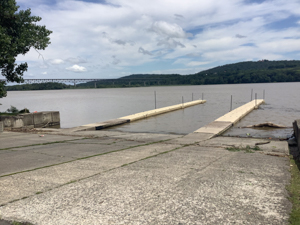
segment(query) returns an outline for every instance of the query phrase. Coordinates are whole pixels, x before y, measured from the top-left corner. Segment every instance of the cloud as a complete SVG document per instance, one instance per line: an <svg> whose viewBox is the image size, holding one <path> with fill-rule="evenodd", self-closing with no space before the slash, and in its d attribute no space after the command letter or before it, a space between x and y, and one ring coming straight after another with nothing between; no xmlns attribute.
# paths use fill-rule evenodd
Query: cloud
<svg viewBox="0 0 300 225"><path fill-rule="evenodd" d="M42 72L43 75L47 75L47 72Z"/></svg>
<svg viewBox="0 0 300 225"><path fill-rule="evenodd" d="M83 72L87 71L86 68L78 65L74 65L71 67L65 68L68 70L74 72Z"/></svg>
<svg viewBox="0 0 300 225"><path fill-rule="evenodd" d="M235 37L238 38L246 38L248 36L239 35L241 34L236 34Z"/></svg>
<svg viewBox="0 0 300 225"><path fill-rule="evenodd" d="M115 65L119 64L121 61L122 60L117 59L115 55L112 56L113 60L112 64Z"/></svg>
<svg viewBox="0 0 300 225"><path fill-rule="evenodd" d="M173 24L163 21L157 21L152 24L151 30L158 34L158 35L165 36L172 38L185 38L194 36L190 33L186 33L179 25L173 23Z"/></svg>
<svg viewBox="0 0 300 225"><path fill-rule="evenodd" d="M84 59L80 57L75 57L77 58L71 57L65 60L65 61L69 62L73 64L87 63L88 62Z"/></svg>
<svg viewBox="0 0 300 225"><path fill-rule="evenodd" d="M64 62L64 60L60 59L53 59L49 61L51 63L49 64L56 65L63 64Z"/></svg>
<svg viewBox="0 0 300 225"><path fill-rule="evenodd" d="M112 41L115 43L121 45L126 45L126 42L122 40L114 40L116 41Z"/></svg>
<svg viewBox="0 0 300 225"><path fill-rule="evenodd" d="M190 62L186 65L191 66L197 66L209 64L211 62L206 62L196 61L192 61Z"/></svg>
<svg viewBox="0 0 300 225"><path fill-rule="evenodd" d="M175 19L179 20L184 19L184 16L179 14L174 14L175 18Z"/></svg>
<svg viewBox="0 0 300 225"><path fill-rule="evenodd" d="M146 55L152 55L152 53L151 52L144 49L145 48L140 47L138 50L138 52L143 54Z"/></svg>
<svg viewBox="0 0 300 225"><path fill-rule="evenodd" d="M106 4L102 4L97 0L62 0L58 1L28 0L17 0L22 9L31 8L32 14L42 17L40 24L53 31L51 35L51 44L44 50L39 51L44 57L44 61L34 49L30 50L25 56L21 55L17 57L17 63L28 62L29 67L25 75L31 73L43 77L42 72L47 71L51 77L64 77L81 78L82 73L66 73L66 67L71 71L80 72L88 71L90 77L109 76L114 77L123 76L122 72L143 73L158 71L165 73L176 70L188 73L207 66L196 66L202 62L211 62L208 67L248 60L252 60L264 58L275 59L298 59L300 54L299 44L300 31L299 26L288 26L284 28L270 29L270 23L273 28L287 19L293 24L300 24L300 2L296 0L285 1L281 0L263 1L251 4L242 0L216 0L204 1L192 0L180 1L154 0L145 7L143 1L113 0L106 0ZM181 63L174 64L177 60L184 59ZM165 68L160 70L162 61ZM154 57L141 57L142 55Z"/></svg>
<svg viewBox="0 0 300 225"><path fill-rule="evenodd" d="M165 46L167 48L171 48L169 49L175 48L179 46L182 48L183 48L187 47L179 41L173 40L175 39L168 38L166 39L161 40L156 44L159 46Z"/></svg>

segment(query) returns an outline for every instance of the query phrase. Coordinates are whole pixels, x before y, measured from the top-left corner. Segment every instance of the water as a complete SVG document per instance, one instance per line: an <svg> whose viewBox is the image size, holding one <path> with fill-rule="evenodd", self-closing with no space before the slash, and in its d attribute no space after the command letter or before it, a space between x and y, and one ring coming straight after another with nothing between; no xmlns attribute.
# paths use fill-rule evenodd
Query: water
<svg viewBox="0 0 300 225"><path fill-rule="evenodd" d="M253 99L256 92L259 99L263 97L263 92L265 89L265 96L266 104L251 113L243 119L225 135L243 135L250 134L254 136L258 136L271 135L279 137L290 135L291 128L276 130L261 131L252 129L237 128L264 122L271 122L282 125L291 127L294 120L300 118L300 104L299 106L300 83L268 83L266 84L247 84L225 85L185 86L151 87L129 88L97 89L82 89L39 91L8 92L8 96L0 100L0 111L4 111L12 105L20 109L27 108L31 111L60 111L61 119L61 127L66 128L78 126L91 123L100 122L148 110L154 109L155 105L154 98L154 92L156 90L157 108L168 106L181 103L183 97L185 102L192 100L192 94L194 100L202 98L202 92L206 103L139 121L111 128L113 130L136 132L147 132L187 134L209 123L228 112L229 112L231 95L233 96L233 109L245 104L251 100L251 89L253 89Z"/></svg>

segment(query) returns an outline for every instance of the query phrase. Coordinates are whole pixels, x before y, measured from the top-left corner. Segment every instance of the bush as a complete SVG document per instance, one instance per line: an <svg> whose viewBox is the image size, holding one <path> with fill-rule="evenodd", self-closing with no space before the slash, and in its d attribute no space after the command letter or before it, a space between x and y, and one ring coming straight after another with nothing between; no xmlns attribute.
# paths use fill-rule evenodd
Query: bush
<svg viewBox="0 0 300 225"><path fill-rule="evenodd" d="M30 113L29 109L25 108L21 110L20 109L19 113Z"/></svg>
<svg viewBox="0 0 300 225"><path fill-rule="evenodd" d="M10 108L5 111L8 113L19 113L19 111L15 106L11 106Z"/></svg>

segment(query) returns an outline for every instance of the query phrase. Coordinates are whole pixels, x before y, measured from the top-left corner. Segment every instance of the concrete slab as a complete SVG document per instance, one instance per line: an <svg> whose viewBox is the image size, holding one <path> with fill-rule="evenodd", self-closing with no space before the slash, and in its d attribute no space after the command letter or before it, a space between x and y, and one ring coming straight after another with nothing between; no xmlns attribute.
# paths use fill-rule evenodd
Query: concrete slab
<svg viewBox="0 0 300 225"><path fill-rule="evenodd" d="M143 144L147 143L146 142L129 140L118 139L114 138L106 138L104 139L94 138L92 139L86 139L80 140L68 141L69 143L86 144L93 144L106 145L110 145L123 146L124 148L129 147L135 146Z"/></svg>
<svg viewBox="0 0 300 225"><path fill-rule="evenodd" d="M240 147L246 147L247 145L251 147L255 147L257 145L261 150L265 152L276 153L281 153L287 155L289 155L289 150L287 141L277 141L265 139L244 138L232 137L217 137L212 139L204 141L199 143L200 146L221 147L233 147L231 146Z"/></svg>
<svg viewBox="0 0 300 225"><path fill-rule="evenodd" d="M4 176L3 175L15 173L21 171L33 169L46 166L49 165L60 163L74 159L71 157L66 157L68 156L63 157L47 154L43 154L26 150L22 151L16 151L4 150L6 151L1 151L0 158L0 176Z"/></svg>
<svg viewBox="0 0 300 225"><path fill-rule="evenodd" d="M215 135L211 133L191 133L187 135L174 139L165 142L168 143L178 144L185 145L194 144L202 141L207 140L213 137Z"/></svg>
<svg viewBox="0 0 300 225"><path fill-rule="evenodd" d="M7 205L0 208L0 213L3 219L12 219L31 222L35 224L137 224L271 224L287 224L291 207L285 187L290 179L288 158L273 157L257 153L247 154L240 152L230 152L222 148L197 146L193 145L165 154L150 158L100 174L91 178L63 186Z"/></svg>
<svg viewBox="0 0 300 225"><path fill-rule="evenodd" d="M92 176L92 175L99 174L112 169L117 168L130 163L144 159L151 156L159 154L166 151L172 150L179 147L179 145L163 144L152 144L154 145L143 146L122 151L75 161L50 167L22 173L11 176L14 179L10 179L7 177L0 177L0 201L0 205L18 199L30 196L42 191L49 190L72 181Z"/></svg>
<svg viewBox="0 0 300 225"><path fill-rule="evenodd" d="M127 148L141 145L142 143L129 141L127 142L123 142L117 145L113 144L108 145L106 144L89 143L90 138L83 140L79 140L83 143L70 142L66 143L56 143L47 145L37 146L33 146L0 151L0 176L21 171L29 170L42 167L69 161L84 157L96 155ZM90 139L94 141L97 141L97 139Z"/></svg>
<svg viewBox="0 0 300 225"><path fill-rule="evenodd" d="M127 140L132 140L140 142L147 142L149 143L161 141L178 138L178 137L182 137L182 135L166 134L145 133L123 133L120 135L115 135L112 137L117 138L121 138Z"/></svg>
<svg viewBox="0 0 300 225"><path fill-rule="evenodd" d="M231 122L221 121L213 121L207 125L193 132L196 133L211 133L215 135L222 133L228 129L232 126L232 124Z"/></svg>
<svg viewBox="0 0 300 225"><path fill-rule="evenodd" d="M78 137L66 136L59 135L45 134L37 134L27 133L7 132L3 132L0 136L0 150L2 149L11 148L19 146L23 146L39 144L61 141L73 140L78 139ZM41 138L41 135L45 135L43 136Z"/></svg>

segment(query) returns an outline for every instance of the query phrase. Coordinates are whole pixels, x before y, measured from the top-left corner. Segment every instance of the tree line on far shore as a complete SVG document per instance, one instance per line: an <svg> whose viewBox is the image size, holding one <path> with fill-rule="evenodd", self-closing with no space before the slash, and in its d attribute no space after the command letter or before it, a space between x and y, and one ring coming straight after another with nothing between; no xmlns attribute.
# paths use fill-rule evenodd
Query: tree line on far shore
<svg viewBox="0 0 300 225"><path fill-rule="evenodd" d="M155 85L197 85L220 84L260 83L281 82L300 82L300 60L282 61L273 61L263 60L256 62L243 62L221 66L220 66L191 75L167 74L136 74L123 77L113 80L102 80L102 81L82 83L75 86L66 84L53 82L36 84L28 84L8 86L6 88L7 91L20 90L45 90L78 88L76 89L89 88L102 88L125 87L152 86Z"/></svg>

